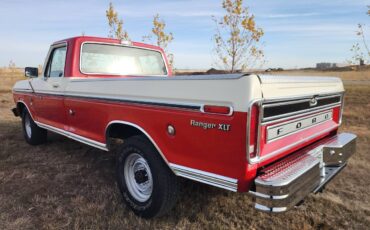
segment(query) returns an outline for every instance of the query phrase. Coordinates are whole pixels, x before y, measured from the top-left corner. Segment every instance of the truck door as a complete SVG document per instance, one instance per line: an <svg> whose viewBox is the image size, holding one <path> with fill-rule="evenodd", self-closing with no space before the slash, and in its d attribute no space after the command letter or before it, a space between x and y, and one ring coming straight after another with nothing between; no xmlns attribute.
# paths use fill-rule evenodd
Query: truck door
<svg viewBox="0 0 370 230"><path fill-rule="evenodd" d="M38 120L39 122L56 128L63 129L65 128L66 114L65 115L64 97L63 95L67 80L64 76L65 65L67 49L67 44L65 43L55 45L51 46L47 58L47 60L44 72L42 76L32 80L31 84L35 92L34 103L37 113Z"/></svg>

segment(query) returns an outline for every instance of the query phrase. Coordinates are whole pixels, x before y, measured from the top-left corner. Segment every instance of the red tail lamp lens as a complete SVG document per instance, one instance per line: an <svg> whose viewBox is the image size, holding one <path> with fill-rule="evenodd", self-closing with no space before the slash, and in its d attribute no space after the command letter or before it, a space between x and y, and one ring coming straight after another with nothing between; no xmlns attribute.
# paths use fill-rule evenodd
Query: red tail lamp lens
<svg viewBox="0 0 370 230"><path fill-rule="evenodd" d="M223 114L230 114L231 110L230 107L224 106L219 106L205 105L203 108L204 112L208 113Z"/></svg>
<svg viewBox="0 0 370 230"><path fill-rule="evenodd" d="M258 123L259 109L257 105L253 105L252 109L251 110L251 117L250 128L249 139L249 143L250 145L246 147L249 148L249 157L252 158L256 157L256 144L258 140L257 141Z"/></svg>

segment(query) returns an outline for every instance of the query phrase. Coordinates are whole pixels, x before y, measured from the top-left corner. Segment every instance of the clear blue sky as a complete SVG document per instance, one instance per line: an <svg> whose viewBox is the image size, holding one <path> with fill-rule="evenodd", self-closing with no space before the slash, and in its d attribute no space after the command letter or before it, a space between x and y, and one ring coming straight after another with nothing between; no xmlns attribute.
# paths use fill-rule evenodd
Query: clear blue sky
<svg viewBox="0 0 370 230"><path fill-rule="evenodd" d="M355 33L357 22L366 23L370 30L370 17L366 16L366 5L370 5L370 0L311 0L307 1L291 0L250 0L245 2L256 17L257 24L265 29L265 35L263 39L267 63L264 67L285 67L283 68L314 66L316 62L326 61L343 63L351 57L350 48L357 40ZM57 40L83 34L97 36L107 36L109 28L104 14L110 1L98 0L35 0L29 1L23 0L0 0L0 66L7 66L11 59L20 67L42 65L50 43ZM113 0L113 4L120 15L125 21L124 25L133 40L141 41L141 37L150 32L152 16L158 13L167 21L167 30L173 32L175 39L169 49L175 54L175 68L208 68L214 63L212 56L214 25L210 15L219 16L223 13L220 0Z"/></svg>

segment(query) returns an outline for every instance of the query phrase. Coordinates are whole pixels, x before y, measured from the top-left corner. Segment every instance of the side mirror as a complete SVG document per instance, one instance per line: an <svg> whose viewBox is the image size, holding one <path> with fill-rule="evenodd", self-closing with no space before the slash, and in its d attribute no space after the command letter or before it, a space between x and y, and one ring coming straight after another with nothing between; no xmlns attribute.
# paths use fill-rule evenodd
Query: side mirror
<svg viewBox="0 0 370 230"><path fill-rule="evenodd" d="M29 78L34 78L38 77L38 68L30 67L26 67L25 70L25 76Z"/></svg>

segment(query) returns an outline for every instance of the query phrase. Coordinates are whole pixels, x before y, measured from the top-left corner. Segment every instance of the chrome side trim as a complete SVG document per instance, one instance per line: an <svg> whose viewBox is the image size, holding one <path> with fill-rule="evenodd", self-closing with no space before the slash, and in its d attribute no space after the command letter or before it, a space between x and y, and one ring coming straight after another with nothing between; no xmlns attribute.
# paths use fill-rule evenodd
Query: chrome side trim
<svg viewBox="0 0 370 230"><path fill-rule="evenodd" d="M192 168L187 167L171 163L170 162L170 166L176 175L179 176L196 181L214 186L235 192L237 191L238 184L238 180L236 179L231 178L212 173L199 170Z"/></svg>
<svg viewBox="0 0 370 230"><path fill-rule="evenodd" d="M106 144L89 139L67 131L61 129L35 121L36 124L40 127L51 131L56 133L60 134L69 138L80 142L105 151L108 151L107 147L106 149Z"/></svg>
<svg viewBox="0 0 370 230"><path fill-rule="evenodd" d="M143 133L145 134L145 135L151 142L157 150L167 165L169 165L170 169L172 169L169 164L169 162L159 147L154 140L145 130L145 129L138 125L134 123L125 121L118 120L114 120L110 122L109 122L105 129L105 134L107 139L107 133L109 129L110 126L114 124L122 124L130 126L135 128L139 130Z"/></svg>

